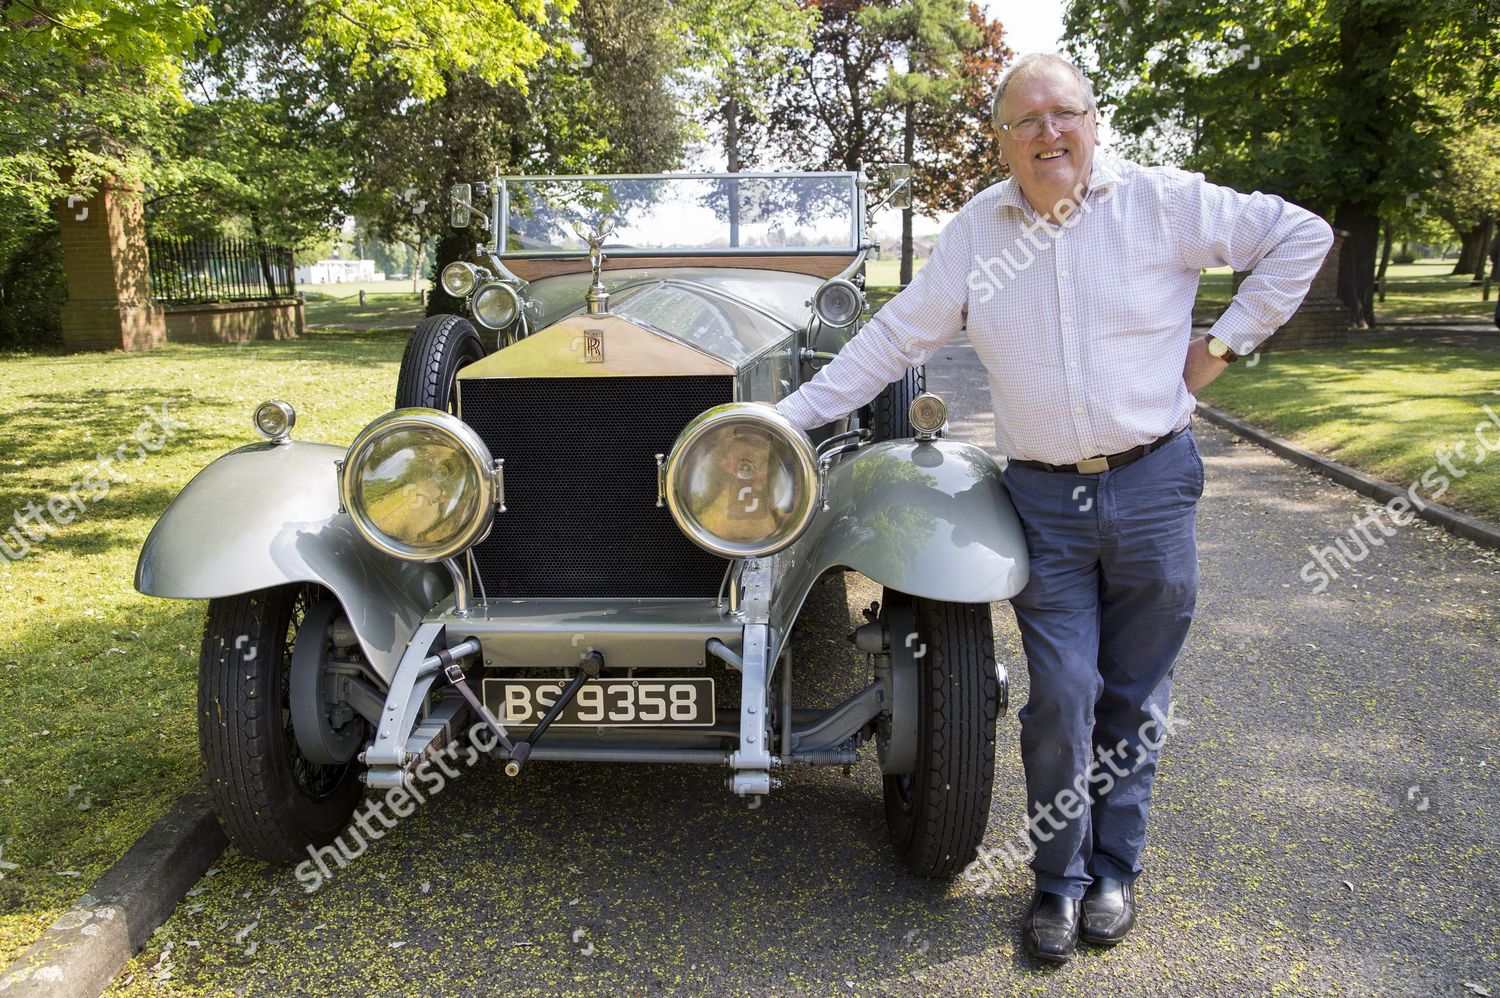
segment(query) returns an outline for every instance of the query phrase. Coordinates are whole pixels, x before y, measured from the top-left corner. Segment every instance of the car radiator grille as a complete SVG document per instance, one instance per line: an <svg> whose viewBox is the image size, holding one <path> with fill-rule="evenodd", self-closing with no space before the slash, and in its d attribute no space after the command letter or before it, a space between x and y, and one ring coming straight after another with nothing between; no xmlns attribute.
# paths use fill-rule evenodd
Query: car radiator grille
<svg viewBox="0 0 1500 998"><path fill-rule="evenodd" d="M707 408L733 400L733 378L716 376L463 379L460 390L461 418L479 433L495 458L504 458L506 512L497 513L491 535L473 550L487 597L533 598L556 597L713 597L718 591L726 561L697 547L682 534L666 507L657 508L656 453L667 454L684 425Z"/></svg>

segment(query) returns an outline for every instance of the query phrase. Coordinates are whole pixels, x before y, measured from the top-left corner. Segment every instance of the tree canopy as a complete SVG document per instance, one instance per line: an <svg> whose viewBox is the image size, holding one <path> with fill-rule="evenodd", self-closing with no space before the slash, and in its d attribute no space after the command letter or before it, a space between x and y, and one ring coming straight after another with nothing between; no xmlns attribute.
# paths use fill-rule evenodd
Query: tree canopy
<svg viewBox="0 0 1500 998"><path fill-rule="evenodd" d="M1500 39L1487 4L1412 0L1296 0L1274 5L1238 0L1205 5L1187 0L1072 0L1065 19L1070 51L1094 77L1115 128L1139 140L1164 139L1186 165L1230 186L1276 192L1331 218L1336 227L1349 232L1341 260L1340 291L1356 324L1373 323L1372 287L1378 223L1439 184L1444 158L1433 154L1476 125L1494 119L1499 102Z"/></svg>

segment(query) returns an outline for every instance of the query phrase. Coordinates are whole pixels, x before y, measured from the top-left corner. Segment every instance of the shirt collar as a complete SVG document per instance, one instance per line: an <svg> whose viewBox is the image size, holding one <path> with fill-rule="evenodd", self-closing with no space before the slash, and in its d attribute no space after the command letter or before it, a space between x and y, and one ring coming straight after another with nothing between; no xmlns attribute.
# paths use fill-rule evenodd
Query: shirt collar
<svg viewBox="0 0 1500 998"><path fill-rule="evenodd" d="M1119 185L1123 179L1123 175L1114 157L1096 148L1091 168L1088 197L1099 191ZM1002 182L998 208L1014 207L1025 213L1035 213L1033 209L1023 193L1017 180L1013 176Z"/></svg>

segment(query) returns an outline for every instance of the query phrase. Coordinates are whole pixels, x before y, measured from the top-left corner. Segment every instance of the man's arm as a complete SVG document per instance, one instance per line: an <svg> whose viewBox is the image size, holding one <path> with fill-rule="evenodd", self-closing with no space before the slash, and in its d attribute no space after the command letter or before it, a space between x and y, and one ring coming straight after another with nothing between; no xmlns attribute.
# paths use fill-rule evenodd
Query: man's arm
<svg viewBox="0 0 1500 998"><path fill-rule="evenodd" d="M1306 295L1333 242L1332 228L1321 218L1278 197L1259 193L1244 194L1204 181L1201 176L1184 174L1172 194L1171 205L1173 228L1180 258L1188 265L1199 269L1226 265L1250 273L1209 333L1227 343L1237 355L1248 355L1291 317ZM1190 348L1185 376L1192 390L1196 352L1203 352L1203 343ZM1207 358L1222 371L1223 361Z"/></svg>
<svg viewBox="0 0 1500 998"><path fill-rule="evenodd" d="M965 325L970 252L966 218L959 216L944 229L927 264L916 275L911 284L885 305L825 368L777 405L778 410L802 430L824 425L868 403L909 368L919 366Z"/></svg>

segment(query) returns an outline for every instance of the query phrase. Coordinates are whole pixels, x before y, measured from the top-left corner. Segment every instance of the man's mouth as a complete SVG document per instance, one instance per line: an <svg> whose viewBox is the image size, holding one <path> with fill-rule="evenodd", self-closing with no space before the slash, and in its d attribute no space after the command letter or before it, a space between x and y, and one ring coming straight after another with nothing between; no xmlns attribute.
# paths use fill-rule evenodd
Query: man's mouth
<svg viewBox="0 0 1500 998"><path fill-rule="evenodd" d="M1036 158L1045 161L1051 161L1062 157L1067 154L1067 149L1059 149L1042 152L1038 154Z"/></svg>

